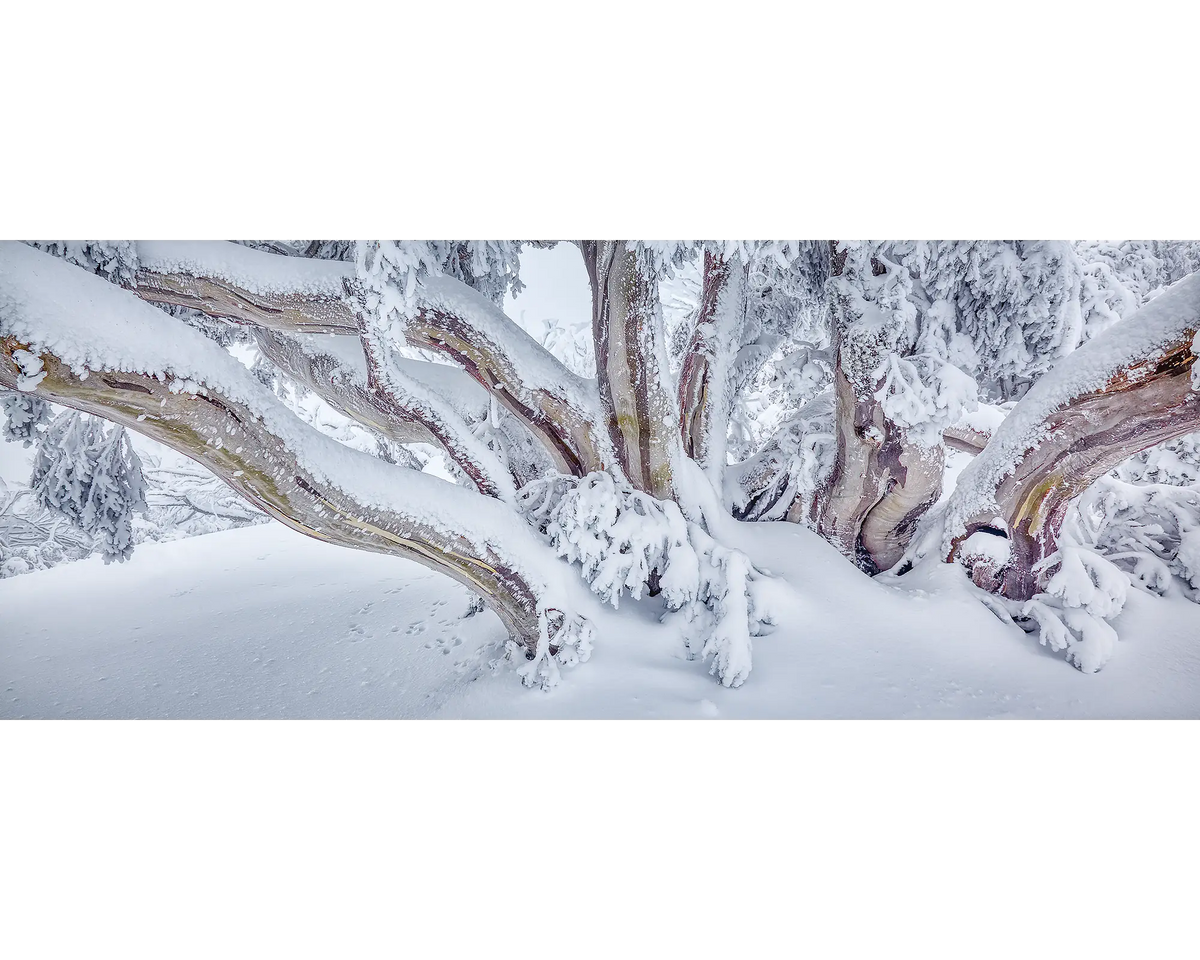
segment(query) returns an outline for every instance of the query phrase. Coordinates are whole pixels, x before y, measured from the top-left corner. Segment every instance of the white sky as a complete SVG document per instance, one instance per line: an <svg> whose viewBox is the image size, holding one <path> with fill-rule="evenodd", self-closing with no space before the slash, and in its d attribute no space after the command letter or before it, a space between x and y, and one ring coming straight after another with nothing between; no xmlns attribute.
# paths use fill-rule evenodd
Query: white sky
<svg viewBox="0 0 1200 960"><path fill-rule="evenodd" d="M563 321L572 326L582 323L591 326L591 304L588 278L580 252L573 244L564 242L551 249L524 248L521 255L520 278L527 288L514 299L510 293L506 298L505 313L528 329L538 321L549 319Z"/></svg>

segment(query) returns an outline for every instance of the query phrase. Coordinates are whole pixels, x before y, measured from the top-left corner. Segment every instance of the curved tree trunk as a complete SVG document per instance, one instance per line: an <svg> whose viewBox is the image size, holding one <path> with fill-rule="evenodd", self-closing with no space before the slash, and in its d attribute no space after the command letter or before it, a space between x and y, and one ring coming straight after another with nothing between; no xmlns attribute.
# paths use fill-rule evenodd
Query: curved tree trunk
<svg viewBox="0 0 1200 960"><path fill-rule="evenodd" d="M872 373L895 347L887 331L874 324L861 324L847 302L835 293L834 313L836 358L835 381L837 452L833 470L824 490L813 500L811 519L824 537L871 575L899 562L921 516L941 495L944 448L917 445L888 417L876 395L882 382ZM841 276L846 257L831 240L832 277ZM799 523L802 505L798 500L789 510L788 519ZM882 275L884 267L875 265L876 275Z"/></svg>
<svg viewBox="0 0 1200 960"><path fill-rule="evenodd" d="M1048 571L1038 566L1057 551L1060 528L1072 500L1130 456L1170 439L1200 430L1200 396L1193 387L1194 339L1200 326L1200 275L1194 275L1161 294L1136 314L1110 328L1069 355L1032 388L1001 425L973 463L964 471L948 504L944 546L945 560L955 560L965 539L980 530L1010 539L1010 559L998 588L1008 598L1024 600L1038 592Z"/></svg>
<svg viewBox="0 0 1200 960"><path fill-rule="evenodd" d="M512 636L532 652L539 638L537 593L508 560L491 548L481 551L464 539L411 517L364 504L338 487L320 480L298 461L283 439L276 435L247 407L210 389L201 394L173 393L163 380L137 373L93 371L83 380L51 353L40 353L45 377L35 390L38 396L125 426L174 449L208 468L243 498L295 530L325 542L388 555L403 556L449 576L483 596ZM15 390L21 373L12 355L26 346L12 336L0 339L0 385Z"/></svg>

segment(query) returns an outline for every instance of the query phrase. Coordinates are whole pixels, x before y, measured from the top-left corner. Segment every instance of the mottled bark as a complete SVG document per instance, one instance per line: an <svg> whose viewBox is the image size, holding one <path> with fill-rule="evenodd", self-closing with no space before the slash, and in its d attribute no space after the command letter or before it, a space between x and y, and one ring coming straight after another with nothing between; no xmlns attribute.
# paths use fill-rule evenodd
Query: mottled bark
<svg viewBox="0 0 1200 960"><path fill-rule="evenodd" d="M857 390L839 363L835 376L837 451L834 469L823 491L813 501L813 515L806 519L814 521L818 532L870 574L886 570L899 561L922 514L937 500L941 490L944 453L941 447L923 447L909 440L904 431L886 417L879 402L874 397L874 383L865 390ZM799 515L800 501L789 510L788 519L798 523L807 518Z"/></svg>
<svg viewBox="0 0 1200 960"><path fill-rule="evenodd" d="M486 300L491 328L502 330L503 337L463 316L436 305L420 305L405 330L409 344L443 354L460 366L541 441L562 473L579 476L599 467L604 457L604 445L598 442L594 411L579 403L578 391L561 388L580 380ZM141 268L134 292L149 302L187 306L210 316L287 333L328 333L358 336L361 288L350 270L340 278L329 271L330 263L314 261L324 272L320 284L258 288L228 276L188 273L176 268ZM518 344L552 375L533 377L523 368L513 345ZM451 278L439 278L440 284L459 284L464 296L475 293ZM277 257L260 251L238 251L242 256Z"/></svg>
<svg viewBox="0 0 1200 960"><path fill-rule="evenodd" d="M268 328L261 328L255 332L255 339L262 354L283 372L287 377L311 390L344 415L399 443L426 443L437 445L438 441L430 429L416 420L402 416L394 407L369 390L336 358L328 354L315 354L306 350L292 338Z"/></svg>
<svg viewBox="0 0 1200 960"><path fill-rule="evenodd" d="M405 557L449 576L482 595L514 639L533 652L538 638L538 600L529 583L514 569L514 563L493 546L481 551L462 538L412 516L362 504L344 491L313 476L279 437L245 406L210 389L201 394L173 393L164 381L137 373L94 370L83 380L55 356L40 353L46 375L34 392L47 399L119 423L166 445L208 468L242 497L290 527L322 541L383 554ZM11 336L0 340L0 386L14 390L20 373L12 353L29 348Z"/></svg>
<svg viewBox="0 0 1200 960"><path fill-rule="evenodd" d="M960 534L952 539L946 560L954 560L963 541L980 528L994 528L997 515L1007 526L1011 555L999 591L1013 599L1027 599L1040 590L1045 572L1034 568L1057 550L1061 525L1072 500L1094 482L1134 454L1175 437L1200 430L1200 395L1192 388L1191 369L1196 359L1191 347L1196 327L1190 327L1152 356L1133 358L1098 389L1079 395L1049 415L1041 424L1041 439L1019 456L994 491L997 510L988 509L973 516ZM1136 315L1123 323L1137 323Z"/></svg>
<svg viewBox="0 0 1200 960"><path fill-rule="evenodd" d="M424 308L406 325L406 338L411 345L441 353L460 366L537 437L550 454L558 471L579 477L602 466L604 447L599 441L593 411L583 408L569 392L557 390L553 384L530 385L509 347L466 318L443 310ZM540 352L561 370L560 384L579 380L522 330L505 318L512 328L508 333L527 342L526 346Z"/></svg>
<svg viewBox="0 0 1200 960"><path fill-rule="evenodd" d="M471 427L446 404L433 404L414 392L406 392L394 383L387 389L382 388L368 359L368 377L366 387L337 359L329 355L310 352L293 339L276 331L260 328L256 332L256 340L264 355L287 375L306 386L345 415L400 443L423 442L440 447L449 459L464 472L482 494L503 499L511 499L515 490L512 480L502 462L474 438Z"/></svg>
<svg viewBox="0 0 1200 960"><path fill-rule="evenodd" d="M590 280L593 305L593 329L601 414L616 462L630 484L663 500L674 497L673 463L681 445L678 408L673 389L669 384L657 279L645 268L633 246L623 241L581 241L580 246Z"/></svg>
<svg viewBox="0 0 1200 960"><path fill-rule="evenodd" d="M201 276L142 268L137 271L135 293L148 302L176 305L191 308L210 316L291 333L323 333L357 335L358 330L349 295L353 290L349 278L340 294L327 292L319 294L282 290L267 293L250 289L245 285L218 276Z"/></svg>
<svg viewBox="0 0 1200 960"><path fill-rule="evenodd" d="M882 383L872 373L894 347L885 329L852 330L855 317L846 315L847 305L838 300L834 304L836 366L835 379L837 453L833 470L824 488L812 502L810 517L801 517L802 502L797 500L787 513L790 521L810 520L825 538L870 574L889 568L899 561L921 515L937 500L941 492L944 451L941 447L924 447L911 441L904 430L886 416L876 395ZM831 241L831 276L840 276L845 263L845 254ZM876 265L877 275L883 271L882 265Z"/></svg>

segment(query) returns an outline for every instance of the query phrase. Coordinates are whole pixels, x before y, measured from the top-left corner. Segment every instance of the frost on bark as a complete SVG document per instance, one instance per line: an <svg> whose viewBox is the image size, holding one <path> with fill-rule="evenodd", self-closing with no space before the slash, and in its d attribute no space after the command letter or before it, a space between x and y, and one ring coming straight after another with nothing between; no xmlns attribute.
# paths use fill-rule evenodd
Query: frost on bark
<svg viewBox="0 0 1200 960"><path fill-rule="evenodd" d="M847 253L831 241L831 269L834 304L836 458L831 475L809 507L817 531L870 574L889 568L900 560L921 516L940 496L944 451L940 445L917 444L895 420L887 416L880 396L887 360L897 349L900 334L895 323L877 307L852 298L838 288L835 280L843 275ZM788 519L799 522L805 505L799 499L789 510ZM880 278L886 267L872 259L872 274Z"/></svg>
<svg viewBox="0 0 1200 960"><path fill-rule="evenodd" d="M599 466L604 451L595 445L594 412L587 406L588 391L581 381L498 309L489 299L451 276L430 277L422 285L404 331L409 345L441 354L462 368L544 444L559 471L578 477ZM136 293L149 302L186 306L211 316L289 334L313 333L360 336L363 289L352 264L289 257L221 242L201 244L140 243Z"/></svg>
<svg viewBox="0 0 1200 960"><path fill-rule="evenodd" d="M579 626L567 611L555 559L511 507L452 485L346 448L301 422L228 353L183 323L145 305L117 287L22 244L0 244L0 385L103 417L159 441L207 467L252 504L299 531L327 542L411 559L450 576L484 596L513 638L531 654L553 654L555 641Z"/></svg>
<svg viewBox="0 0 1200 960"><path fill-rule="evenodd" d="M724 258L706 248L704 252L701 297L696 324L684 355L678 386L683 454L700 464L719 489L725 465L729 420L733 399L730 394L733 374L731 365L741 344L746 308L747 265L740 257Z"/></svg>
<svg viewBox="0 0 1200 960"><path fill-rule="evenodd" d="M1065 358L1020 401L962 476L947 505L942 547L946 560L956 560L966 540L978 532L1009 539L1009 559L995 586L1010 599L1027 600L1040 590L1050 570L1047 562L1056 554L1062 523L1072 500L1127 458L1156 444L1200 429L1200 396L1195 389L1196 333L1200 325L1200 276L1191 276L1167 290L1133 316L1113 326Z"/></svg>
<svg viewBox="0 0 1200 960"><path fill-rule="evenodd" d="M478 550L464 540L412 517L366 505L341 489L323 482L298 462L285 441L271 432L248 408L209 389L203 394L172 393L163 380L137 373L94 370L82 380L55 356L40 354L47 375L38 388L39 394L57 403L116 422L160 442L205 466L252 504L299 532L326 542L383 554L404 556L450 577L484 596L514 638L534 649L538 639L536 598L528 583L492 549ZM0 384L12 388L18 371L11 355L23 345L13 337L0 339Z"/></svg>

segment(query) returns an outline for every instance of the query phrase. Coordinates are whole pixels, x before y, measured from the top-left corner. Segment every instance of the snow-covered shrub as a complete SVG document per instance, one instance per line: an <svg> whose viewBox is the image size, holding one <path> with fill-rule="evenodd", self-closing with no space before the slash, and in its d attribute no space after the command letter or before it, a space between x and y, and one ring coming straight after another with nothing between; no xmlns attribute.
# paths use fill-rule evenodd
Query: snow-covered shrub
<svg viewBox="0 0 1200 960"><path fill-rule="evenodd" d="M540 640L533 658L527 658L524 649L510 639L505 643L505 658L521 664L516 671L526 686L538 686L544 689L551 689L560 681L560 667L571 667L588 660L594 644L595 632L593 624L585 618L577 615L570 616L559 610L547 610L539 616Z"/></svg>
<svg viewBox="0 0 1200 960"><path fill-rule="evenodd" d="M36 453L30 481L30 485L39 503L47 509L56 510L77 526L83 528L82 517L92 482L94 467L93 451L103 436L103 428L96 419L77 412L66 412L58 416L50 425Z"/></svg>
<svg viewBox="0 0 1200 960"><path fill-rule="evenodd" d="M0 578L49 568L60 562L84 558L93 551L93 538L76 527L60 513L42 507L28 488L11 488L0 478Z"/></svg>
<svg viewBox="0 0 1200 960"><path fill-rule="evenodd" d="M697 558L688 538L688 525L676 503L658 500L616 480L608 472L595 472L577 480L561 475L528 484L519 495L527 516L548 539L560 557L581 566L581 574L595 593L615 608L626 591L635 599L641 598L644 587L654 579L669 608L678 610L697 595Z"/></svg>
<svg viewBox="0 0 1200 960"><path fill-rule="evenodd" d="M658 500L617 481L608 472L596 472L579 479L559 475L532 482L520 491L520 501L529 519L562 558L580 565L581 575L595 593L616 608L624 592L638 600L647 587L662 598L668 611L664 618L677 617L684 630L684 641L691 655L712 660L711 671L725 686L740 686L751 670L751 638L775 621L760 587L761 576L742 552L720 545L696 523L687 522L676 503Z"/></svg>
<svg viewBox="0 0 1200 960"><path fill-rule="evenodd" d="M134 546L133 513L146 511L145 486L140 459L132 447L124 428L113 428L94 449L93 477L81 517L81 526L95 537L106 563L114 559L123 561L131 555Z"/></svg>
<svg viewBox="0 0 1200 960"><path fill-rule="evenodd" d="M977 387L975 381L952 364L940 362L936 357L920 356L909 359L890 353L872 373L881 384L874 397L881 402L884 415L906 430L906 437L913 442L931 448L941 442L943 431L977 407Z"/></svg>
<svg viewBox="0 0 1200 960"><path fill-rule="evenodd" d="M801 408L789 421L782 426L757 455L729 469L726 476L726 493L738 518L750 520L780 520L798 498L802 517L808 517L813 501L834 466L837 442L834 420L834 400L832 390L827 390ZM758 477L770 477L774 480L752 499L747 499L746 490L763 489Z"/></svg>
<svg viewBox="0 0 1200 960"><path fill-rule="evenodd" d="M1129 576L1130 580L1157 594L1165 594L1178 577L1189 599L1200 600L1200 434L1191 434L1135 455L1085 491L1071 509L1064 527L1074 531L1078 542L1106 556Z"/></svg>
<svg viewBox="0 0 1200 960"><path fill-rule="evenodd" d="M698 562L698 588L695 600L684 607L679 615L686 621L685 642L690 654L702 660L711 659L710 672L726 686L739 687L749 675L752 667L752 638L763 634L766 627L777 622L765 586L769 581L755 569L744 552L721 545L696 525L689 526L692 541L696 544Z"/></svg>
<svg viewBox="0 0 1200 960"><path fill-rule="evenodd" d="M38 397L19 392L0 391L0 418L3 432L0 436L0 440L13 441L20 441L26 446L30 446L38 437L39 429L50 421L50 404Z"/></svg>
<svg viewBox="0 0 1200 960"><path fill-rule="evenodd" d="M133 512L146 510L145 489L140 462L122 426L105 430L99 421L78 412L63 413L51 424L35 457L30 487L41 506L61 514L94 539L106 561L127 559L133 550Z"/></svg>
<svg viewBox="0 0 1200 960"><path fill-rule="evenodd" d="M1020 613L1037 624L1041 642L1056 651L1065 651L1067 659L1084 673L1097 673L1112 655L1118 638L1116 632L1107 621L1120 614L1126 600L1129 582L1125 574L1109 561L1090 549L1065 544L1044 562L1050 569L1058 568L1046 583L1044 591L1026 602Z"/></svg>

